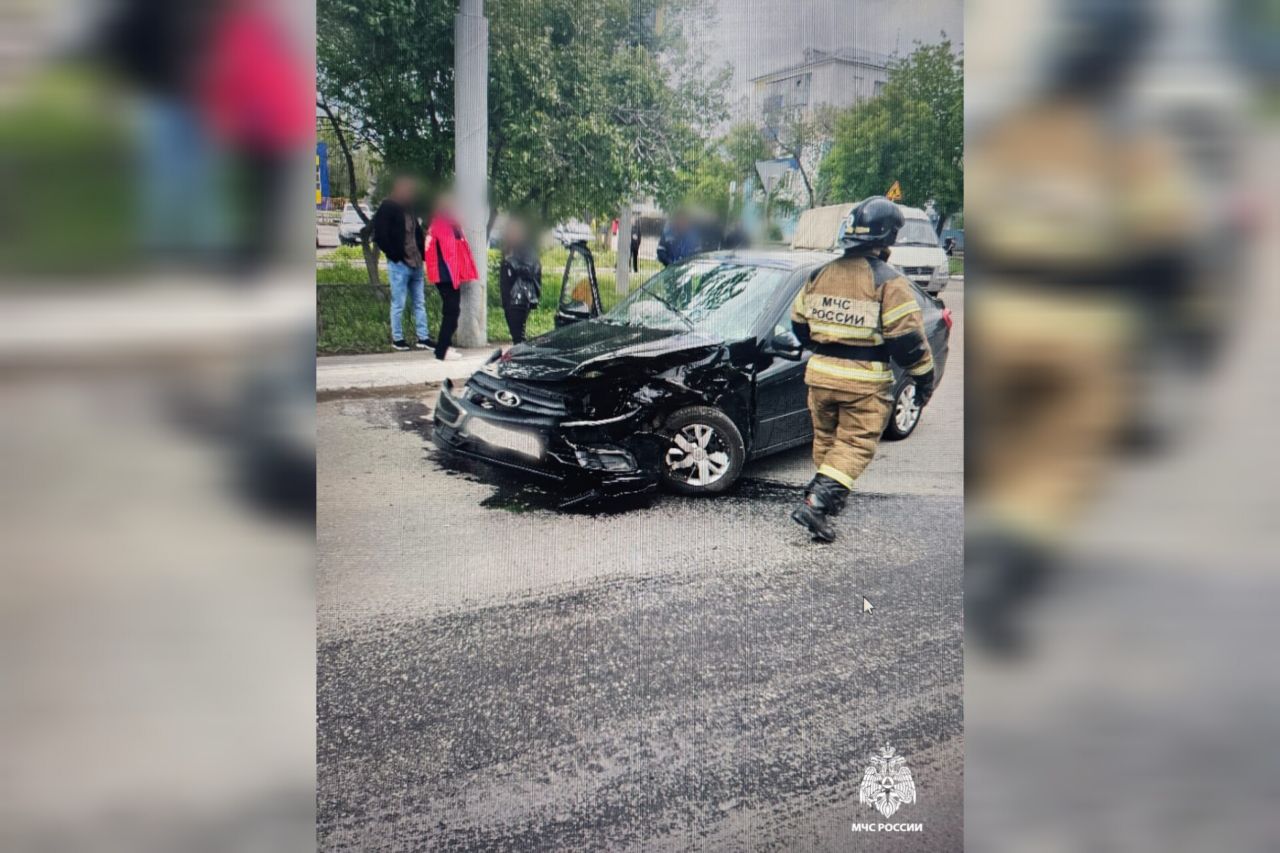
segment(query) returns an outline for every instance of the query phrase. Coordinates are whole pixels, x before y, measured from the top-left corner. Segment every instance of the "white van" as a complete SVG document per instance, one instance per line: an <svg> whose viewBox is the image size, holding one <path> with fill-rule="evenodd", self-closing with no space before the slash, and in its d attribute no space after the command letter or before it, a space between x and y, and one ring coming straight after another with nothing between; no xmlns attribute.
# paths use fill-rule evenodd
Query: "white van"
<svg viewBox="0 0 1280 853"><path fill-rule="evenodd" d="M946 286L949 280L949 262L930 221L924 210L898 205L904 216L905 222L891 251L889 262L931 295L938 295ZM841 231L854 205L842 204L811 209L801 214L791 245L793 249L830 251L836 249Z"/></svg>
<svg viewBox="0 0 1280 853"><path fill-rule="evenodd" d="M949 280L949 261L931 222L923 209L899 206L906 220L891 250L889 262L928 293L936 296L945 288Z"/></svg>

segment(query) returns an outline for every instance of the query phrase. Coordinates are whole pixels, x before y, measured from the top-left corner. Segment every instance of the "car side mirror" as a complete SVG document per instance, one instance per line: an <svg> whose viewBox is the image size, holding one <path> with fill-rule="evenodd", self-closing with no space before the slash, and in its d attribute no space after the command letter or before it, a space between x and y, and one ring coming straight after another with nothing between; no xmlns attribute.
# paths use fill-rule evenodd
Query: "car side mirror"
<svg viewBox="0 0 1280 853"><path fill-rule="evenodd" d="M776 334L763 346L763 354L774 356L787 360L800 361L803 356L803 345L793 331L787 330Z"/></svg>

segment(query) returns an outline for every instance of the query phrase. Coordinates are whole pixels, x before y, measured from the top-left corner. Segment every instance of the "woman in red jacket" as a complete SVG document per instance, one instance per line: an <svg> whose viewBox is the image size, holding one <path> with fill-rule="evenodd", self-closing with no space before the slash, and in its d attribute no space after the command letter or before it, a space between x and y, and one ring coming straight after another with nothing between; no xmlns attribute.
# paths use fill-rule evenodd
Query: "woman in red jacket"
<svg viewBox="0 0 1280 853"><path fill-rule="evenodd" d="M241 223L238 243L241 263L249 269L268 261L277 247L290 241L280 223L287 220L284 204L291 189L288 179L298 158L312 143L316 122L309 71L273 8L266 0L225 0L217 5L196 74L199 104L209 130L241 163L245 176L240 202Z"/></svg>
<svg viewBox="0 0 1280 853"><path fill-rule="evenodd" d="M441 360L457 360L461 355L450 350L451 340L457 328L460 311L460 284L479 279L471 249L455 216L452 198L446 194L439 200L428 230L425 249L425 261L427 277L437 288L442 300L442 318L435 351L436 357Z"/></svg>

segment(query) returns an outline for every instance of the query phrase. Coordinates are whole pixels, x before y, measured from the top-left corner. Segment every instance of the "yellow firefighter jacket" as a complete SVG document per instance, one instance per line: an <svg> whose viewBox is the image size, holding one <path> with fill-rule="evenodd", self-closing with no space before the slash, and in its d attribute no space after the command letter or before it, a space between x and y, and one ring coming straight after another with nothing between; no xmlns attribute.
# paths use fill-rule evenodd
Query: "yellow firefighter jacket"
<svg viewBox="0 0 1280 853"><path fill-rule="evenodd" d="M810 277L792 305L792 323L798 337L814 351L806 369L806 383L812 387L851 392L874 392L891 383L890 358L915 378L931 382L934 365L915 292L908 280L880 258L849 254L824 266Z"/></svg>

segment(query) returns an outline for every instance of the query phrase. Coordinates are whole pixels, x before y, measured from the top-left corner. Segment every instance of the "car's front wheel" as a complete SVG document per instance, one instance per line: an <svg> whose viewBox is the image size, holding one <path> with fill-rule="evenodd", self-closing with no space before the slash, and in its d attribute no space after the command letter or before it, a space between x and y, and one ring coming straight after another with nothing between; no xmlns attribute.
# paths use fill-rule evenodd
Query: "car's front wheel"
<svg viewBox="0 0 1280 853"><path fill-rule="evenodd" d="M922 409L916 402L915 388L912 382L906 381L899 390L894 399L893 405L885 431L884 438L891 440L899 440L907 438L913 432L920 420Z"/></svg>
<svg viewBox="0 0 1280 853"><path fill-rule="evenodd" d="M745 447L741 434L731 419L714 407L692 406L678 410L666 421L666 430L670 443L663 459L662 482L673 491L688 495L708 495L723 493L736 482L745 461Z"/></svg>

